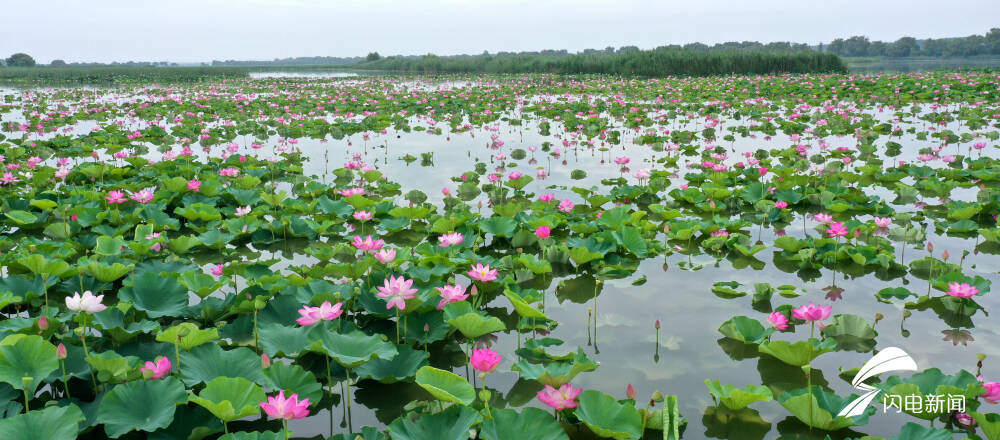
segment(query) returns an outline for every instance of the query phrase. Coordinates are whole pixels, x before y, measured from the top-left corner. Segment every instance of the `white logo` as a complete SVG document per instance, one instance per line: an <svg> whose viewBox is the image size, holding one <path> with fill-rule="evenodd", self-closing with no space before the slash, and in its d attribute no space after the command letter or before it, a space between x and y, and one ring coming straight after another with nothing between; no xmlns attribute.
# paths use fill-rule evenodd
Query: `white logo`
<svg viewBox="0 0 1000 440"><path fill-rule="evenodd" d="M863 383L866 379L884 372L895 371L917 371L917 366L914 360L900 348L894 347L888 347L880 352L867 362L863 366L852 381L852 386L865 393L846 406L837 416L852 417L862 415L866 410L872 401L878 394L880 390L870 385Z"/></svg>

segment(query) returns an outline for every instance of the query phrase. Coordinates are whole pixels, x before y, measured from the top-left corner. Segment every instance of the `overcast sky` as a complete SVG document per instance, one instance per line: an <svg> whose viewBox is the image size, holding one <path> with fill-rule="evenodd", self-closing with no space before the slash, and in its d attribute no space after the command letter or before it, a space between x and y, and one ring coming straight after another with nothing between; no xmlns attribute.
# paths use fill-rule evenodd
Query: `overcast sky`
<svg viewBox="0 0 1000 440"><path fill-rule="evenodd" d="M68 61L158 61L191 62L218 59L268 59L301 56L362 56L372 50L385 54L448 54L551 49L577 50L627 45L649 48L665 44L753 40L817 43L861 33L873 39L893 40L906 34L917 38L980 35L1000 25L1000 0L667 0L651 1L629 0L424 0L402 1L378 0L46 0L4 1L0 23L0 55L24 51L46 64L56 57Z"/></svg>

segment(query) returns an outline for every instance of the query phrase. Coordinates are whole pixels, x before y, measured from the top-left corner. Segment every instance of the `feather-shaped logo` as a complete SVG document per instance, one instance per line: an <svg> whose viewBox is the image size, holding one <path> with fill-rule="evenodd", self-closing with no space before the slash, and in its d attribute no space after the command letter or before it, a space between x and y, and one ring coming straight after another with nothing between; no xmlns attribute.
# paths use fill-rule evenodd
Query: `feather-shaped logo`
<svg viewBox="0 0 1000 440"><path fill-rule="evenodd" d="M844 408L837 416L850 417L862 415L881 390L862 382L869 378L885 372L896 371L917 371L916 363L908 354L898 347L888 347L880 352L864 364L852 381L852 386L865 393Z"/></svg>

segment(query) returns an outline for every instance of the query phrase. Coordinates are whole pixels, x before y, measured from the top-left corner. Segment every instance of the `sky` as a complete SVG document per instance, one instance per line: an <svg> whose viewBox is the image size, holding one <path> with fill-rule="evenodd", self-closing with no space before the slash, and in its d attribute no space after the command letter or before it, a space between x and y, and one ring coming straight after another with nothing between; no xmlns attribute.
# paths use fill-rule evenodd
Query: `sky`
<svg viewBox="0 0 1000 440"><path fill-rule="evenodd" d="M633 45L643 48L694 42L713 43L729 41L789 41L815 44L862 34L874 40L892 41L905 35L922 39L982 34L1000 25L1000 0L984 0L683 0L642 1L638 0L409 0L42 0L26 1L4 0L0 22L0 56L26 51L43 64L55 59L78 62L145 61L201 62L216 59L260 60L302 56L363 56L372 50L384 55L435 53L441 55L506 51L565 49L574 52L588 48Z"/></svg>

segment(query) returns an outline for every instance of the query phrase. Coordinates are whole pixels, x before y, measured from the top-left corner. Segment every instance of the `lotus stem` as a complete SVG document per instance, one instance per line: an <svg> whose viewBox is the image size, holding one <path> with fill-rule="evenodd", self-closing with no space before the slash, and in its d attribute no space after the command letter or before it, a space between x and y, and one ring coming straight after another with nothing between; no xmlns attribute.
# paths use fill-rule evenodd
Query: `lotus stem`
<svg viewBox="0 0 1000 440"><path fill-rule="evenodd" d="M60 360L60 365L62 376L62 377L64 384L64 388L67 398L71 398L70 392L67 379L64 360Z"/></svg>

